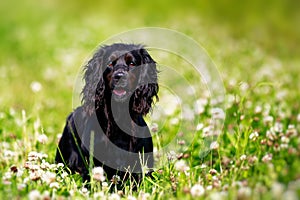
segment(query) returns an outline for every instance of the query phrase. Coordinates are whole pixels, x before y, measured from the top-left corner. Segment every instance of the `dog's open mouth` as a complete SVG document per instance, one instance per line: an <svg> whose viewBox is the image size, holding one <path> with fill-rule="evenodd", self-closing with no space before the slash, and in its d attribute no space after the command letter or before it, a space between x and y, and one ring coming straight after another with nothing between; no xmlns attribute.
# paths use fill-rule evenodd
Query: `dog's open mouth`
<svg viewBox="0 0 300 200"><path fill-rule="evenodd" d="M126 95L127 93L127 91L125 89L121 88L115 88L113 91L114 94L120 97Z"/></svg>

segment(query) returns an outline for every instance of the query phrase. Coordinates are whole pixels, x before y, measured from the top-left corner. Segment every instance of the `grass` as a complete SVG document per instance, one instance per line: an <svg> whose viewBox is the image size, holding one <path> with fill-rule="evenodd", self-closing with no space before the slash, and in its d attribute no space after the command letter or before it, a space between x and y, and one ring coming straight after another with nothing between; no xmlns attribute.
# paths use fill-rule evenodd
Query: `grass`
<svg viewBox="0 0 300 200"><path fill-rule="evenodd" d="M113 1L109 3L102 1L64 1L45 1L41 2L12 0L0 2L0 82L0 139L0 199L65 199L69 198L84 199L88 198L131 199L298 199L300 195L300 142L299 138L300 124L299 84L300 65L298 42L300 38L298 2L288 1L254 1L242 3L238 1L220 1L213 3L197 1L184 2L170 1L135 2L131 1ZM193 38L205 48L218 68L226 91L224 112L226 116L221 134L211 142L211 117L218 117L222 122L223 116L212 112L213 105L206 87L188 64L175 56L160 52L152 51L153 56L161 65L160 82L172 87L173 93L165 87L161 87L160 98L152 114L147 119L152 130L156 152L156 167L154 179L144 178L137 191L132 191L130 181L122 192L111 188L111 180L93 180L91 189L87 190L79 175L70 175L64 166L54 164L56 146L68 113L73 110L72 101L73 88L81 66L85 63L100 42L117 33L139 27L154 26L170 28L184 33ZM173 67L172 76L164 70L163 64ZM193 86L197 93L188 92L188 86ZM161 149L165 149L164 154L159 154ZM196 101L199 107L195 108Z"/></svg>

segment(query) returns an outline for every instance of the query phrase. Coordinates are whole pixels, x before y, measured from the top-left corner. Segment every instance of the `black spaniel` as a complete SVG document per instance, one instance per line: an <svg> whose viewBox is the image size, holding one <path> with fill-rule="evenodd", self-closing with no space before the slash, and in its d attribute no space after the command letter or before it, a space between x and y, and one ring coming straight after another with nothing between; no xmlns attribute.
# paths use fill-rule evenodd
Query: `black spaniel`
<svg viewBox="0 0 300 200"><path fill-rule="evenodd" d="M55 159L57 163L64 163L73 172L79 172L85 181L90 179L89 172L89 166L99 166L103 167L108 179L112 179L114 175L119 175L122 179L126 179L130 175L137 181L145 166L150 169L153 168L153 145L151 135L146 123L143 118L149 112L154 101L154 97L158 100L158 90L156 62L151 57L142 45L116 43L108 46L103 46L97 50L93 57L86 65L84 77L85 83L82 93L82 105L76 109L68 116L64 130L58 146Z"/></svg>

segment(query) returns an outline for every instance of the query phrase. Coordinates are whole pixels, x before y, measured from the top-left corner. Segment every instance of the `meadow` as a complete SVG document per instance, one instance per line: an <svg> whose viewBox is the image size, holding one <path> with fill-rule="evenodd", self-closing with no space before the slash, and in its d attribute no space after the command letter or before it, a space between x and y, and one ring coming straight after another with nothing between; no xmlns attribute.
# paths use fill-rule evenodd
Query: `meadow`
<svg viewBox="0 0 300 200"><path fill-rule="evenodd" d="M32 0L24 1L12 0L0 2L0 109L0 199L287 199L299 199L300 195L300 84L299 80L300 68L300 26L299 2L295 1L224 1L164 1L154 0L150 2L124 1L113 0L109 2L88 0L70 1L47 0L39 1ZM78 95L78 78L83 66L101 42L121 32L144 27L160 27L178 31L193 39L205 50L205 55L215 65L225 91L221 106L217 106L205 82L190 64L176 55L153 49L150 53L159 64L161 89L159 95L160 100L155 104L153 112L146 118L154 138L156 166L153 179L144 177L137 191L132 190L132 182L124 183L124 190L112 189L114 180L99 179L99 175L105 176L100 169L91 169L92 179L91 188L87 188L78 174L69 174L67 169L63 165L54 163L56 148L67 116L79 103L73 95ZM213 129L217 120L218 130Z"/></svg>

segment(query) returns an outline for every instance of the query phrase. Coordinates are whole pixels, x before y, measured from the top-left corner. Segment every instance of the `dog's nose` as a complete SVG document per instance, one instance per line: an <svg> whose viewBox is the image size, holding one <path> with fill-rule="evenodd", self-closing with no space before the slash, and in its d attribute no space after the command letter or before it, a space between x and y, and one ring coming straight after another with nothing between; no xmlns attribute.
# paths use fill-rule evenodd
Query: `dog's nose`
<svg viewBox="0 0 300 200"><path fill-rule="evenodd" d="M120 79L124 76L124 72L117 72L114 76L113 78L117 81Z"/></svg>

